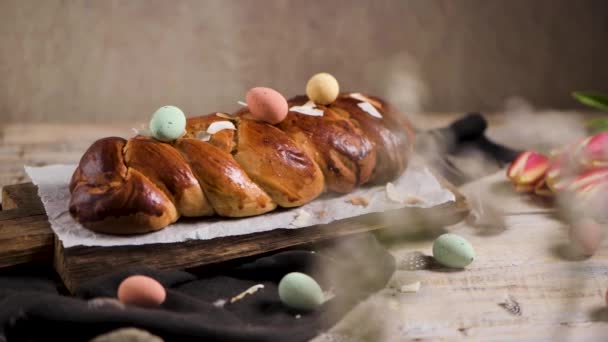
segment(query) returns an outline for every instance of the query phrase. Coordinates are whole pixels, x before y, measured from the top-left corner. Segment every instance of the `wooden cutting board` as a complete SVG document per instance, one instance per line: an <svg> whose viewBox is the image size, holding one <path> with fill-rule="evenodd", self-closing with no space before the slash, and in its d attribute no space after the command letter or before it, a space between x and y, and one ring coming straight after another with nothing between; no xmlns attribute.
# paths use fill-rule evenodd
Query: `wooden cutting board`
<svg viewBox="0 0 608 342"><path fill-rule="evenodd" d="M457 223L469 214L469 206L464 196L452 185L440 177L440 182L455 194L456 201L428 209L416 208L407 208L381 213L375 213L296 230L290 229L281 229L246 235L226 237L200 241L194 240L185 242L136 246L102 247L76 247L64 248L51 229L42 203L38 197L36 188L31 182L7 186L2 189L2 203L3 209L0 213L0 268L37 261L52 262L56 270L69 290L73 292L80 283L111 270L138 265L161 269L184 269L236 259L304 244L308 244L351 234L387 228L405 228L423 224L427 225L442 226Z"/></svg>

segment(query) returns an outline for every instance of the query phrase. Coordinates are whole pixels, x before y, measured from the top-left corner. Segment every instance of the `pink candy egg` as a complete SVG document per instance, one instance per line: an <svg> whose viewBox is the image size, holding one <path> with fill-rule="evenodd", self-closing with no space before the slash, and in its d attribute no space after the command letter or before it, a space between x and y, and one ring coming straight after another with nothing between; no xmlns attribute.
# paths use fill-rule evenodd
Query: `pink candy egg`
<svg viewBox="0 0 608 342"><path fill-rule="evenodd" d="M156 280L146 276L140 275L134 275L123 280L119 286L117 295L120 302L129 305L133 305L143 307L155 307L161 305L164 301L166 297L166 291L162 285Z"/></svg>
<svg viewBox="0 0 608 342"><path fill-rule="evenodd" d="M284 120L288 112L288 105L286 99L278 92L270 88L262 87L256 87L249 90L246 95L246 101L252 116L257 119L274 125Z"/></svg>
<svg viewBox="0 0 608 342"><path fill-rule="evenodd" d="M602 226L594 220L590 219L582 219L571 225L569 233L570 240L578 246L583 252L585 256L593 256L602 242L603 236Z"/></svg>

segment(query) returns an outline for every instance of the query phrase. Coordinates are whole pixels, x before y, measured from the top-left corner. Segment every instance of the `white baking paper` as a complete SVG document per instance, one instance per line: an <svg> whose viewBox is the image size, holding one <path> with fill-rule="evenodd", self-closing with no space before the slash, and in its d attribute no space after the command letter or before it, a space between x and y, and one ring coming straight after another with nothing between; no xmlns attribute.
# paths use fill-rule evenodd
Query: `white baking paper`
<svg viewBox="0 0 608 342"><path fill-rule="evenodd" d="M267 231L280 228L293 229L301 229L318 224L325 224L333 221L375 212L380 212L407 207L419 207L428 208L455 200L454 194L443 187L429 170L422 166L411 165L401 177L392 182L396 190L406 197L417 198L421 200L413 203L407 201L397 202L387 197L386 186L362 187L351 193L343 195L325 194L306 205L288 210L280 209L263 215L246 218L230 219L215 217L210 218L190 219L186 222L179 221L157 232L132 236L117 236L97 233L84 228L69 215L68 208L70 196L68 185L76 165L52 165L40 167L24 167L32 180L38 187L38 193L43 203L52 228L65 247L81 246L103 246L136 245L159 243L172 243L195 239L202 240ZM358 196L364 198L370 203L366 206L351 204L350 199Z"/></svg>

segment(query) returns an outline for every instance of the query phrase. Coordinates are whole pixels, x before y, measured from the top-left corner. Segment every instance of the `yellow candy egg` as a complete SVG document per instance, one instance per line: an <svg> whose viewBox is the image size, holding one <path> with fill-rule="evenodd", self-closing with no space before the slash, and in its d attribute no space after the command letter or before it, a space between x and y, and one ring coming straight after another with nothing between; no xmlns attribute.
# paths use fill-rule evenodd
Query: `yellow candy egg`
<svg viewBox="0 0 608 342"><path fill-rule="evenodd" d="M339 94L339 86L338 82L335 77L327 73L319 73L310 78L306 87L306 93L310 100L317 104L327 105L335 101Z"/></svg>

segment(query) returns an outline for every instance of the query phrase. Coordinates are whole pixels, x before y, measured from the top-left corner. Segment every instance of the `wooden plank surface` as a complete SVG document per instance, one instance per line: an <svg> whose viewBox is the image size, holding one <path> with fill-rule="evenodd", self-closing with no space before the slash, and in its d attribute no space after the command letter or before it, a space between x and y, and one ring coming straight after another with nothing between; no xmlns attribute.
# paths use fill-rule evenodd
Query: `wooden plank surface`
<svg viewBox="0 0 608 342"><path fill-rule="evenodd" d="M329 332L317 338L313 342L345 341L354 340L356 336L366 336L368 341L535 341L608 341L608 311L604 297L608 284L608 242L606 238L597 254L590 258L584 258L569 242L566 225L549 214L538 214L546 209L531 198L515 194L505 179L504 171L465 186L460 189L473 200L477 196L511 215L506 216L504 229L479 228L464 221L445 230L464 236L474 246L477 255L475 261L463 271L440 268L412 271L405 269L407 257L415 252L432 255L432 241L439 232L431 235L425 227L388 246L400 266L394 278L406 283L421 281L420 291L413 293L403 293L388 287L362 303ZM501 305L509 296L520 304L520 314L512 314Z"/></svg>
<svg viewBox="0 0 608 342"><path fill-rule="evenodd" d="M32 212L29 208L21 209L4 210L0 211L0 268L38 261L51 260L53 253L53 234L45 214Z"/></svg>

